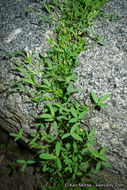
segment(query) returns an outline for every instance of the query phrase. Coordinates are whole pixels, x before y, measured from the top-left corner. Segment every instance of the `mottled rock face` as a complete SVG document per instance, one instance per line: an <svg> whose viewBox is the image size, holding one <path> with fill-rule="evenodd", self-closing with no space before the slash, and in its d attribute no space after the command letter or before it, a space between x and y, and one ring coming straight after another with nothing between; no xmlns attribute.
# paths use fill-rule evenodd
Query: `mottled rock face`
<svg viewBox="0 0 127 190"><path fill-rule="evenodd" d="M107 156L112 166L113 176L116 174L122 177L127 177L127 121L126 117L127 113L127 49L127 5L126 0L120 1L121 0L116 0L108 3L105 7L106 13L115 13L119 16L118 20L110 21L107 20L103 21L98 21L94 27L95 32L99 34L102 33L104 39L107 44L106 46L101 46L95 45L93 48L83 52L79 56L79 60L81 63L74 71L78 77L77 81L74 85L76 88L79 87L83 90L79 93L72 96L82 102L83 101L90 102L89 97L90 91L95 91L100 97L108 93L112 94L111 98L107 101L108 107L99 111L95 110L91 113L95 116L89 121L90 129L96 128L96 146L107 146ZM20 0L13 1L1 0L0 4L1 20L2 20L1 25L2 28L0 36L0 41L1 45L0 52L1 57L0 62L0 126L10 132L17 132L22 126L24 129L24 135L29 134L33 127L35 119L43 108L43 104L39 111L36 104L37 103L32 103L28 95L21 92L12 92L12 90L6 90L5 86L9 84L11 80L19 80L19 75L16 71L12 70L15 60L14 58L9 59L5 56L5 52L19 51L24 49L33 50L37 53L45 50L49 47L46 41L47 33L52 32L52 28L49 28L48 24L44 23L40 25L40 19L47 14L43 11L43 7L39 1L18 1ZM32 8L32 12L29 12L30 8ZM83 122L85 128L85 119Z"/></svg>
<svg viewBox="0 0 127 190"><path fill-rule="evenodd" d="M0 50L0 93L1 91L0 98L1 96L0 103L1 107L0 110L1 114L0 115L0 125L8 131L10 132L14 131L18 131L22 126L26 134L30 133L33 122L37 116L40 111L37 108L36 104L31 102L28 95L21 92L14 92L10 89L6 91L5 86L7 85L13 80L17 81L19 78L19 73L15 72L12 68L17 59L11 58L11 59L4 55L8 52L10 53L14 51L24 51L32 50L36 53L40 52L48 48L48 44L46 40L47 35L50 31L47 23L39 24L44 16L47 14L43 11L44 7L40 1L20 1L16 0L14 4L13 1L1 1L0 7L1 11L1 20L2 20L1 24L2 28L0 36L1 49ZM43 2L46 3L46 1Z"/></svg>
<svg viewBox="0 0 127 190"><path fill-rule="evenodd" d="M80 101L84 101L89 102L87 97L91 90L95 91L98 95L100 97L106 94L110 94L112 95L107 102L107 108L100 111L93 111L93 115L96 115L90 121L90 128L96 128L96 141L98 145L105 146L107 147L107 153L113 169L117 170L122 176L127 176L127 119L127 21L125 18L127 14L125 10L125 6L127 8L126 2L114 1L109 3L105 6L105 10L109 13L115 13L122 19L111 21L97 22L94 26L95 30L98 34L102 33L104 40L108 45L101 47L97 45L93 48L81 53L79 56L79 60L81 63L78 68L75 69L75 73L78 75L78 79L74 86L79 87L83 90L74 96L76 99L80 99Z"/></svg>

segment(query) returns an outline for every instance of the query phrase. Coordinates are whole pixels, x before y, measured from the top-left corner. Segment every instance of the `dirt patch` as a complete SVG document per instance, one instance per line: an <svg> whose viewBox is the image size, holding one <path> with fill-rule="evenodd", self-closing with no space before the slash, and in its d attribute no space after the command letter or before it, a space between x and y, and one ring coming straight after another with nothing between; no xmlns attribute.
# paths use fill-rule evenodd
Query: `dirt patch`
<svg viewBox="0 0 127 190"><path fill-rule="evenodd" d="M21 164L19 164L18 165L17 160L28 160L31 156L32 158L32 153L21 145L18 145L20 144L14 142L12 138L11 138L6 134L4 132L0 131L0 176L0 190L41 190L41 186L43 185L44 187L46 183L47 183L45 178L43 177L41 177L41 171L40 173L41 168L39 168L39 166L34 164L27 167L23 173L21 170Z"/></svg>

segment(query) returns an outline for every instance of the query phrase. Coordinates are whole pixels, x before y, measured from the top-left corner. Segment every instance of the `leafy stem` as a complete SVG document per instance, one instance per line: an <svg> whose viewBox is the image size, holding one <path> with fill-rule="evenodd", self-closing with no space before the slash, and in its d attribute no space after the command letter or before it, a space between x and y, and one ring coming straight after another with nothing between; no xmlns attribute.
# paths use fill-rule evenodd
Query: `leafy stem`
<svg viewBox="0 0 127 190"><path fill-rule="evenodd" d="M95 35L92 26L99 13L100 9L107 1L105 0L64 0L66 1L53 0L53 4L45 5L46 9L50 15L51 19L56 22L56 28L54 31L54 38L47 39L51 46L49 50L47 50L46 55L41 52L40 56L37 60L38 62L34 64L32 59L33 53L26 52L26 54L20 53L21 56L24 56L24 60L18 62L15 68L25 76L17 83L13 84L18 86L13 89L25 91L27 86L35 88L29 91L31 95L31 100L35 102L39 105L43 102L45 103L42 111L37 119L35 126L38 129L32 133L30 139L22 136L24 129L20 129L19 134L11 133L10 135L14 137L16 141L23 137L23 138L29 142L30 148L34 148L37 152L30 160L26 161L22 160L18 160L19 163L23 164L22 171L25 169L27 164L32 164L36 162L31 159L38 157L37 161L41 163L43 173L47 172L50 176L49 182L52 186L52 190L59 189L63 189L65 182L76 182L85 176L85 178L89 177L93 168L97 171L101 168L102 165L109 167L105 154L106 148L104 147L99 151L93 148L95 128L88 133L84 126L81 125L81 121L89 111L93 109L97 106L106 108L105 101L112 95L106 94L99 99L96 94L92 90L91 95L94 105L91 107L85 106L85 102L82 106L77 100L72 101L72 95L81 89L73 89L72 84L77 78L73 71L74 68L79 64L77 61L79 53L91 47L88 47L96 43L103 45L106 43L101 40L103 35ZM87 35L87 31L97 39L95 40ZM86 41L88 36L92 42ZM43 69L39 66L43 64ZM17 54L12 54L9 56L13 56ZM80 168L79 166L83 166L85 168ZM56 19L54 15L58 15ZM38 76L40 76L40 80L38 80Z"/></svg>

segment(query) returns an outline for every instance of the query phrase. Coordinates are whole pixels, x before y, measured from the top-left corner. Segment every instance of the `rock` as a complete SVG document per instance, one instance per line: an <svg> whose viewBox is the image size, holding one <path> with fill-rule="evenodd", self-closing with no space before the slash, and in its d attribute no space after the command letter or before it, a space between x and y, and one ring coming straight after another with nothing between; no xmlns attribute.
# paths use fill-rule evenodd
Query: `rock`
<svg viewBox="0 0 127 190"><path fill-rule="evenodd" d="M127 18L126 20L127 12L126 13L127 7L126 0L122 1L118 0L108 2L104 9L109 13L115 13L118 15L118 19L110 21L98 21L94 26L95 32L99 34L102 33L107 45L105 46L94 45L94 47L83 52L79 56L79 61L82 63L73 71L77 74L78 79L74 86L75 88L79 87L83 90L72 97L82 102L86 102L90 103L89 94L92 89L100 97L108 93L112 94L111 98L107 101L108 107L99 111L94 110L87 115L96 115L89 122L89 128L91 129L96 128L96 146L107 146L107 156L111 165L111 169L107 169L100 171L99 175L104 179L107 184L109 178L112 183L118 184L119 183L124 184L123 190L127 189L127 185L124 178L127 178L127 144L126 140L127 132L126 124L127 122L126 118L127 112L127 92L126 88L127 76L127 64L126 60L127 56L127 41L126 34ZM37 104L30 101L28 94L21 92L12 92L12 89L6 90L5 86L9 84L11 80L19 80L19 75L12 68L15 62L14 58L9 59L4 55L7 52L30 50L34 50L36 54L44 50L48 49L48 44L46 38L49 32L52 33L53 29L45 21L41 26L39 22L46 14L40 1L30 1L20 0L13 1L1 0L0 5L2 22L1 24L2 28L0 36L1 49L0 50L0 81L0 126L9 132L18 132L22 126L24 130L24 136L28 135L34 127L35 118L37 117L43 106L38 111ZM84 119L83 123L85 128L86 121ZM33 11L30 12L30 7Z"/></svg>
<svg viewBox="0 0 127 190"><path fill-rule="evenodd" d="M106 101L107 105L108 105L106 109L102 109L99 111L95 110L88 114L94 116L90 121L90 129L96 129L96 142L98 146L107 146L107 155L114 171L118 171L119 175L127 178L127 156L126 152L127 146L126 147L127 131L127 95L126 91L127 73L127 60L126 62L127 54L127 38L126 34L127 28L127 22L126 18L127 14L125 8L127 8L126 1L109 1L105 7L106 13L115 13L120 18L113 21L99 21L94 25L95 31L98 34L102 33L104 41L108 44L105 46L101 46L95 45L93 49L89 49L83 52L79 56L79 60L81 63L78 68L76 68L74 72L78 75L78 79L74 85L77 88L81 87L82 91L74 95L74 98L79 100L83 102L89 102L89 95L92 90L101 98L104 94L110 94L113 96ZM122 28L122 33L120 32ZM85 127L85 120L84 125Z"/></svg>

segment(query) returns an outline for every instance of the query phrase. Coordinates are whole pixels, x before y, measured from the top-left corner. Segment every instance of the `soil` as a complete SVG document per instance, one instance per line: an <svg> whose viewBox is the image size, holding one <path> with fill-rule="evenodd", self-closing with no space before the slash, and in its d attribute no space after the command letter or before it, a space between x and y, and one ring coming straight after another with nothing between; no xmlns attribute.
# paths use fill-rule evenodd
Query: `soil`
<svg viewBox="0 0 127 190"><path fill-rule="evenodd" d="M39 166L35 165L31 165L27 166L24 172L21 171L21 164L17 163L17 160L28 160L32 155L32 153L27 149L23 146L21 144L19 145L18 143L14 142L13 138L10 137L0 129L0 190L41 190L41 185L45 186L47 182L41 175Z"/></svg>

